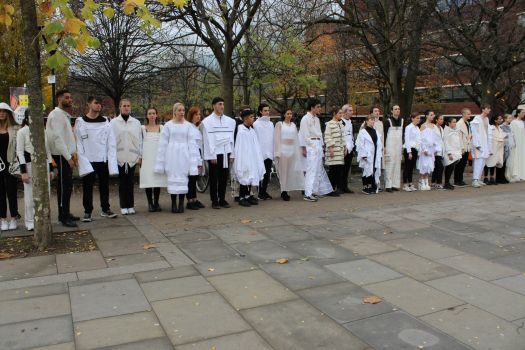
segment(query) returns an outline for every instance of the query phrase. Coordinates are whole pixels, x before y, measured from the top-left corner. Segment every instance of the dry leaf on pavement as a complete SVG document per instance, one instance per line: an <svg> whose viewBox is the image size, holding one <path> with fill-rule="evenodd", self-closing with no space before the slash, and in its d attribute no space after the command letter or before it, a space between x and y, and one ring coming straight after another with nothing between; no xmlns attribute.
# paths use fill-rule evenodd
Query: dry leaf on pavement
<svg viewBox="0 0 525 350"><path fill-rule="evenodd" d="M281 264L286 264L290 261L288 259L284 258L279 258L281 259L277 259L276 262L276 263Z"/></svg>
<svg viewBox="0 0 525 350"><path fill-rule="evenodd" d="M373 296L367 296L362 299L363 304L377 304L381 302L383 300L379 297L375 296L371 295Z"/></svg>
<svg viewBox="0 0 525 350"><path fill-rule="evenodd" d="M145 244L143 247L143 249L147 250L149 249L156 248L156 245L154 244Z"/></svg>
<svg viewBox="0 0 525 350"><path fill-rule="evenodd" d="M242 219L240 222L243 224L247 224L251 223L252 220L250 219Z"/></svg>
<svg viewBox="0 0 525 350"><path fill-rule="evenodd" d="M7 259L12 257L13 256L15 255L8 253L0 252L0 259Z"/></svg>

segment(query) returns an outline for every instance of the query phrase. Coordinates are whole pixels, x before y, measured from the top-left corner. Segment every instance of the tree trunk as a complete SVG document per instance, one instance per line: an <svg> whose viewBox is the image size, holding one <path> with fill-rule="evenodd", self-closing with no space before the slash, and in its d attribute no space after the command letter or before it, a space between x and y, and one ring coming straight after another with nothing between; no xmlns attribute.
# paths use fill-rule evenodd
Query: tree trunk
<svg viewBox="0 0 525 350"><path fill-rule="evenodd" d="M225 106L224 113L229 116L233 116L234 105L233 87L233 83L234 77L232 64L231 59L226 58L222 67L221 74L221 91Z"/></svg>
<svg viewBox="0 0 525 350"><path fill-rule="evenodd" d="M23 40L25 48L25 56L27 71L27 86L29 98L29 105L32 121L30 125L31 141L34 146L34 152L31 163L32 167L33 197L35 212L34 220L35 238L35 243L42 252L52 242L52 230L50 216L50 205L48 181L48 167L45 143L45 131L43 113L42 109L43 103L41 81L41 64L39 40L40 33L37 24L37 16L35 2L34 0L20 0L22 14L23 28Z"/></svg>

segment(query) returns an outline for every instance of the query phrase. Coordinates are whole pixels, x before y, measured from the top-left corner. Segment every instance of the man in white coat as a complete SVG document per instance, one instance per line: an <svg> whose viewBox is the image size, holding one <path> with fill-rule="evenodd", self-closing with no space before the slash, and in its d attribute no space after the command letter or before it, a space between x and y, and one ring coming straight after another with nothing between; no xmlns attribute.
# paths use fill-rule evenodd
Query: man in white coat
<svg viewBox="0 0 525 350"><path fill-rule="evenodd" d="M480 181L487 158L490 156L492 148L489 130L489 115L491 111L491 106L487 104L483 106L481 115L475 117L470 124L470 126L472 137L472 150L473 166L472 187L478 188L486 184Z"/></svg>
<svg viewBox="0 0 525 350"><path fill-rule="evenodd" d="M260 151L264 160L265 172L264 176L259 187L259 191L258 198L261 200L273 199L268 193L267 190L270 179L271 171L273 162L274 130L274 126L270 118L270 109L269 105L265 103L261 103L258 108L258 112L259 117L253 124L253 128L256 133L260 147Z"/></svg>
<svg viewBox="0 0 525 350"><path fill-rule="evenodd" d="M510 149L509 156L507 162L506 173L505 175L508 181L513 182L521 181L525 180L525 110L519 109L516 112L516 118L511 122L510 126L512 135L508 136L513 138L514 143L514 147Z"/></svg>
<svg viewBox="0 0 525 350"><path fill-rule="evenodd" d="M404 123L399 105L394 105L392 108L392 115L387 118L384 123L384 155L385 177L385 191L388 192L399 191L401 182L401 166L403 143L403 129Z"/></svg>
<svg viewBox="0 0 525 350"><path fill-rule="evenodd" d="M353 191L348 188L348 178L350 174L353 156L354 154L354 147L353 128L351 119L353 115L353 108L351 104L347 104L342 107L343 117L340 122L342 126L343 134L346 146L346 153L344 159L344 180L345 187L341 190L345 193L353 193Z"/></svg>

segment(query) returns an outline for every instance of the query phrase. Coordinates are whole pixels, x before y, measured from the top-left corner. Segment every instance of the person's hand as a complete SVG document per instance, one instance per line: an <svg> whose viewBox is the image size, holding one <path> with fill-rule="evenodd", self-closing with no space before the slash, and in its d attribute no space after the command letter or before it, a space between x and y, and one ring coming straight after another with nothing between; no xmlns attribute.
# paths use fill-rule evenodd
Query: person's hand
<svg viewBox="0 0 525 350"><path fill-rule="evenodd" d="M49 179L52 180L53 180L54 176L54 172L49 172Z"/></svg>
<svg viewBox="0 0 525 350"><path fill-rule="evenodd" d="M72 158L68 160L68 163L71 168L75 167L75 160L74 162L73 158Z"/></svg>
<svg viewBox="0 0 525 350"><path fill-rule="evenodd" d="M408 156L411 161L413 157L411 152L410 154L409 152Z"/></svg>
<svg viewBox="0 0 525 350"><path fill-rule="evenodd" d="M30 177L28 173L23 173L21 176L22 181L27 184L31 183L30 182Z"/></svg>
<svg viewBox="0 0 525 350"><path fill-rule="evenodd" d="M303 148L302 151L303 157L307 157L307 152L306 148Z"/></svg>
<svg viewBox="0 0 525 350"><path fill-rule="evenodd" d="M210 159L211 164L216 165L217 164L217 160L216 159L212 159L211 161Z"/></svg>
<svg viewBox="0 0 525 350"><path fill-rule="evenodd" d="M334 152L333 148L330 148L330 158L333 158L334 156Z"/></svg>
<svg viewBox="0 0 525 350"><path fill-rule="evenodd" d="M452 155L448 155L449 160L452 161L453 160L453 156Z"/></svg>
<svg viewBox="0 0 525 350"><path fill-rule="evenodd" d="M140 167L142 164L142 158L139 158L137 162Z"/></svg>

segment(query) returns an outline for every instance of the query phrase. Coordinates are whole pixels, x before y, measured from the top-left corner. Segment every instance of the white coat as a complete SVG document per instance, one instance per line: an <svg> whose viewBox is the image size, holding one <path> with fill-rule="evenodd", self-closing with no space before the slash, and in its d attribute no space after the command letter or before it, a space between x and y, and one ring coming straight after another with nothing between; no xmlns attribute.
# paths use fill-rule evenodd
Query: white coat
<svg viewBox="0 0 525 350"><path fill-rule="evenodd" d="M461 159L462 157L462 148L461 137L462 137L461 133L457 128L453 129L447 126L446 126L444 130L444 151L443 162L445 166L447 166ZM452 159L448 158L452 155Z"/></svg>
<svg viewBox="0 0 525 350"><path fill-rule="evenodd" d="M380 181L383 150L382 142L380 133L377 132L377 140L375 148L372 138L365 128L360 130L356 140L357 160L359 167L363 169L363 177L372 176L374 168L376 168L375 177L375 182L379 185ZM375 151L375 165L374 162L374 149Z"/></svg>

